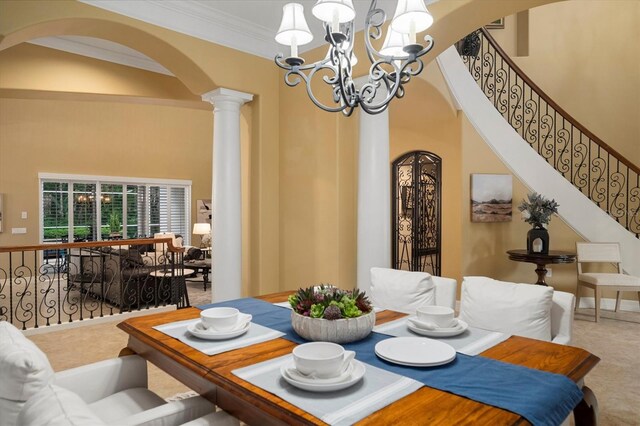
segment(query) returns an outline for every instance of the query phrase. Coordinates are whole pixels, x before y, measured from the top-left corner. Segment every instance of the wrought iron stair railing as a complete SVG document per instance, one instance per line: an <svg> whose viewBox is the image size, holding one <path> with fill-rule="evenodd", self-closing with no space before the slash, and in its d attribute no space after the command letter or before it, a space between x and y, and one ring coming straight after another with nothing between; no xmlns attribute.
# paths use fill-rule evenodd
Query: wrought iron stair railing
<svg viewBox="0 0 640 426"><path fill-rule="evenodd" d="M592 133L558 105L527 76L500 47L485 28L481 28L458 42L456 46L465 64L485 95L513 128L531 147L579 190L615 220L640 239L640 169Z"/></svg>

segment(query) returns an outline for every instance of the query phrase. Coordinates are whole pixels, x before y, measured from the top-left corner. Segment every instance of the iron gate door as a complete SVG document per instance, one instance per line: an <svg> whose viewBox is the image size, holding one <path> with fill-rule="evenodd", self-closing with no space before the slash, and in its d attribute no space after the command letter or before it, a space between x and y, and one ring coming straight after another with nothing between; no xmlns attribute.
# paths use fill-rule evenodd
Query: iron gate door
<svg viewBox="0 0 640 426"><path fill-rule="evenodd" d="M392 265L396 269L427 272L433 275L440 276L441 272L441 158L433 153L422 151L413 151L402 156L392 163L392 219L393 223L392 252Z"/></svg>

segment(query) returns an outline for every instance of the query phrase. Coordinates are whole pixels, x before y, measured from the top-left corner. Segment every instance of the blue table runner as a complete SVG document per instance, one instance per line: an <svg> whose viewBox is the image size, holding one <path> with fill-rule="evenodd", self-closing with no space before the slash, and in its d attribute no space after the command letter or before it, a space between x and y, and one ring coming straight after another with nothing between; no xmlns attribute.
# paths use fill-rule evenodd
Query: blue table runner
<svg viewBox="0 0 640 426"><path fill-rule="evenodd" d="M478 402L497 407L519 414L534 425L560 425L583 398L583 393L573 381L562 375L529 368L479 356L472 357L458 353L454 361L442 366L426 368L402 366L384 361L375 355L374 347L378 342L393 337L373 332L366 338L358 342L342 345L347 349L355 351L359 360L383 369L417 380L430 387L455 394ZM283 338L299 344L308 342L296 334L291 325L291 311L257 299L246 298L205 305L198 308L203 309L214 307L234 307L253 316L252 322L286 333Z"/></svg>

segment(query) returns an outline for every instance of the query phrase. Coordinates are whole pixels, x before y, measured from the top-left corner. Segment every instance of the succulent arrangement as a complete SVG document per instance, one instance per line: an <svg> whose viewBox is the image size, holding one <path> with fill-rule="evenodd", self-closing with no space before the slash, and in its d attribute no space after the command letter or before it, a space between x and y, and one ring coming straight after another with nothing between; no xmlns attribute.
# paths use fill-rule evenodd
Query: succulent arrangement
<svg viewBox="0 0 640 426"><path fill-rule="evenodd" d="M355 318L371 312L373 308L366 294L357 289L347 291L328 285L323 284L318 286L314 286L307 288L300 288L296 293L289 296L288 301L295 312L301 315L313 318L320 318L330 320L334 320L346 318Z"/></svg>
<svg viewBox="0 0 640 426"><path fill-rule="evenodd" d="M523 219L528 223L541 228L543 224L548 224L553 214L557 214L559 205L554 199L550 200L535 192L534 192L527 195L528 200L522 200L521 204L517 207L521 211Z"/></svg>

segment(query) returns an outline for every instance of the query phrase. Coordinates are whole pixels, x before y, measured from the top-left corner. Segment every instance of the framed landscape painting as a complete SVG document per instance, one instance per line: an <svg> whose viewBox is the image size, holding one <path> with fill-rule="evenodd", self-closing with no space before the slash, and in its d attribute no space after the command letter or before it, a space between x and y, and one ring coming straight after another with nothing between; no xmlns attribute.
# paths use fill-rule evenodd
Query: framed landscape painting
<svg viewBox="0 0 640 426"><path fill-rule="evenodd" d="M509 174L471 174L471 222L508 222L512 220L512 176Z"/></svg>
<svg viewBox="0 0 640 426"><path fill-rule="evenodd" d="M484 26L488 29L504 29L505 26L504 21L504 17L502 18L500 18Z"/></svg>

